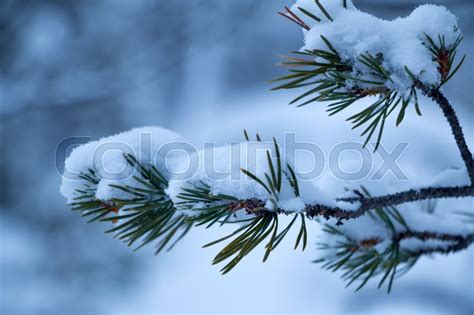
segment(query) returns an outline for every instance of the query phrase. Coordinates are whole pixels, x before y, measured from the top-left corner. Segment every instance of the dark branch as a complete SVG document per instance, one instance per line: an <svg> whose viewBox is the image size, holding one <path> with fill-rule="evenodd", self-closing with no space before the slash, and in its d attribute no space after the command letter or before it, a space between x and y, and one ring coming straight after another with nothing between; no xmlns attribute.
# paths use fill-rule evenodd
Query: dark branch
<svg viewBox="0 0 474 315"><path fill-rule="evenodd" d="M438 89L434 89L425 85L421 81L417 80L415 82L415 87L417 88L434 101L440 106L450 126L459 150L468 172L471 183L471 185L474 185L474 161L473 156L468 146L461 126L460 125L458 118L453 108L445 96Z"/></svg>
<svg viewBox="0 0 474 315"><path fill-rule="evenodd" d="M413 255L418 256L430 254L434 253L447 254L453 253L464 250L474 243L474 234L470 234L465 236L461 235L456 235L443 233L429 232L423 232L408 231L397 234L393 239L394 242L399 244L403 240L410 239L414 238L423 241L433 240L437 240L450 243L448 246L440 246L421 249L415 252L412 252Z"/></svg>
<svg viewBox="0 0 474 315"><path fill-rule="evenodd" d="M458 198L470 197L474 196L474 186L462 186L458 187L432 187L415 190L415 189L383 196L367 198L360 194L356 197L339 199L339 201L343 201L352 203L361 202L361 208L367 210L381 207L394 206L405 203L435 199Z"/></svg>
<svg viewBox="0 0 474 315"><path fill-rule="evenodd" d="M365 197L359 193L357 197L337 199L341 201L352 203L360 203L360 206L354 210L348 210L337 207L332 207L319 204L306 206L304 212L308 217L312 218L316 217L333 218L340 220L356 219L362 216L369 210L378 208L394 206L406 203L420 201L435 199L474 197L474 186L463 186L461 187L431 188L425 188L417 190L411 190L383 196L373 197ZM249 213L255 213L256 204L263 208L266 202L258 200L252 199L240 204ZM289 213L279 208L278 212L283 213Z"/></svg>

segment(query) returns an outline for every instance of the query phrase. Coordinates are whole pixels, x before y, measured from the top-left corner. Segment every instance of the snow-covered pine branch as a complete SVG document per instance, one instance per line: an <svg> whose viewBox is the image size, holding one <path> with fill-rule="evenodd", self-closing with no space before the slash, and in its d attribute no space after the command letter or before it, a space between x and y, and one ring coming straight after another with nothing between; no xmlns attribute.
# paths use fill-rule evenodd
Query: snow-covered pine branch
<svg viewBox="0 0 474 315"><path fill-rule="evenodd" d="M449 198L470 198L474 196L474 168L473 159L454 109L439 89L459 70L464 58L456 64L456 52L462 38L455 17L443 7L427 5L419 7L407 18L385 21L356 9L351 1L299 1L291 8L279 13L304 28L305 44L296 57L289 57L283 65L290 67L290 74L275 81L285 81L278 89L305 88L305 92L292 102L304 105L315 102L330 102L328 111L333 114L360 106L362 99L374 100L348 119L357 127L365 125L366 144L376 133L378 147L388 118L395 112L397 126L402 122L410 105L419 114L418 92L432 98L441 108L450 126L466 168L463 172L467 179L464 185L441 185L433 179L432 185L411 187L375 196L365 187L341 186L339 181L301 180L299 175L312 161L296 160L274 140L264 142L259 135L253 141L245 131L245 142L197 151L180 134L161 128L141 128L86 144L75 149L66 161L61 191L73 209L94 221L113 222L109 232L131 245L139 247L157 241L157 252L172 247L192 228L232 224L237 226L234 232L205 246L227 243L212 263L225 263L222 272L227 273L260 244L265 246L264 262L291 230L296 230L295 248L307 248L307 230L325 220L319 251L324 256L316 260L332 271L342 269L349 283L360 280L359 289L376 275L381 275L379 285L387 284L390 291L394 277L412 268L420 256L436 253L445 254L463 250L474 242L472 215L453 217L448 213L433 211L434 201Z"/></svg>
<svg viewBox="0 0 474 315"><path fill-rule="evenodd" d="M432 5L423 5L417 8L407 17L389 21L380 19L359 10L348 0L344 7L340 1L298 0L292 8L280 13L304 28L304 46L281 64L290 69L290 74L274 81L285 81L273 89L297 89L304 88L305 92L290 102L302 106L315 102L324 101L331 102L327 109L331 116L356 106L355 102L368 97L373 99L372 105L361 110L347 119L356 127L365 127L362 134L366 139L366 144L374 137L380 142L387 118L392 114L396 115L396 124L401 125L409 106L413 106L417 113L422 115L418 102L417 87L414 83L415 79L427 87L438 89L449 81L463 63L464 58L456 65L456 50L463 39L457 24L457 18L444 7Z"/></svg>

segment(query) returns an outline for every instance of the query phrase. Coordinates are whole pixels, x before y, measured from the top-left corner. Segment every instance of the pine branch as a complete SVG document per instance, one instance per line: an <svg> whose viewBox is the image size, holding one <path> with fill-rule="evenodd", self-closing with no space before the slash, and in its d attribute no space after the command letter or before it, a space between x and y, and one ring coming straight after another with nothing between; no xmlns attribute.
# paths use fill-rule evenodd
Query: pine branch
<svg viewBox="0 0 474 315"><path fill-rule="evenodd" d="M379 237L370 237L360 240L353 239L337 228L327 225L322 231L329 235L329 240L336 238L339 239L336 244L321 242L318 248L321 252L329 251L323 257L314 261L316 263L323 263L322 268L335 272L340 270L344 271L342 278L348 282L347 287L357 280L361 280L356 292L364 287L370 279L383 274L377 287L381 288L388 280L387 289L390 294L394 279L409 271L416 263L420 257L435 254L445 255L458 252L466 249L474 243L474 234L462 235L431 232L425 231L421 232L408 230L394 233L387 246L383 247L384 240ZM404 248L402 242L410 239L416 239L424 242L436 240L445 243L444 245L429 246L415 250Z"/></svg>
<svg viewBox="0 0 474 315"><path fill-rule="evenodd" d="M418 85L416 76L405 66L408 77L414 80L414 85L406 91L395 89L391 71L387 67L384 54L380 52L373 55L368 52L355 56L354 60L342 59L340 54L328 38L321 35L321 40L328 49L317 49L294 52L310 59L287 57L288 62L282 62L283 66L290 67L290 74L269 82L285 82L271 90L311 88L293 100L289 104L300 102L298 107L317 102L330 102L327 110L330 116L337 114L351 107L359 100L376 95L378 99L361 111L346 119L353 124L353 129L361 127L365 128L361 134L365 139L364 147L372 138L376 137L376 151L382 138L387 119L397 110L396 127L404 121L407 107L413 103L418 116L421 116L418 100L417 91ZM422 43L430 53L433 59L438 65L440 79L433 89L425 87L424 93L431 96L435 101L440 101L444 98L438 90L455 75L464 63L465 56L455 65L458 48L464 38L460 35L451 43L447 43L444 35L439 35L437 41L425 33L425 39ZM298 16L286 7L287 14L279 13L309 31L309 25L302 25ZM463 159L472 166L470 173L471 182L474 183L474 167L472 156L467 154L467 146L463 146ZM333 22L332 18L319 1L315 1L315 5L329 21ZM443 110L448 119L453 116L448 102L443 100L444 106ZM303 13L313 18L318 24L322 20L306 10L299 8ZM461 139L462 132L454 135ZM452 127L457 121L451 120ZM343 2L343 7L347 8L347 3Z"/></svg>
<svg viewBox="0 0 474 315"><path fill-rule="evenodd" d="M100 200L95 197L97 186L101 178L95 170L90 169L79 177L84 181L83 188L76 190L77 196L71 206L73 211L81 212L83 217L91 217L88 223L99 221L113 223L113 227L106 231L131 246L137 243L136 250L157 240L156 255L165 249L169 250L188 233L194 223L188 221L184 215L176 213L175 207L163 190L169 185L167 179L153 166L148 166L141 163L132 155L126 154L124 157L127 162L138 171L138 175L132 176L135 182L134 186L124 185L109 185L113 188L127 194L130 198L105 200Z"/></svg>
<svg viewBox="0 0 474 315"><path fill-rule="evenodd" d="M357 197L343 198L337 200L352 203L360 203L361 205L358 211L365 211L379 207L394 206L406 203L427 200L454 198L474 197L474 186L461 186L459 187L433 187L423 188L415 190L415 189L377 197L372 197L368 198L361 194L360 192L356 191Z"/></svg>
<svg viewBox="0 0 474 315"><path fill-rule="evenodd" d="M324 225L323 232L327 235L319 245L319 249L323 256L314 263L323 263L322 268L334 272L340 269L344 271L342 278L347 281L347 287L356 281L361 281L356 291L365 286L369 280L379 275L383 275L378 285L379 289L384 283L388 283L387 288L390 293L395 278L409 271L416 263L421 256L435 254L449 254L464 250L474 243L474 234L463 235L425 231L416 231L407 224L396 208L392 207L380 207L369 213L369 217L373 225L384 227L388 235L384 237L379 234L371 237L367 236L362 239L356 239L350 236L346 231L328 224ZM429 241L437 241L444 245L421 245L419 249L411 249L402 243L411 239L419 240L423 244ZM364 196L370 197L368 191L363 189Z"/></svg>
<svg viewBox="0 0 474 315"><path fill-rule="evenodd" d="M110 185L127 195L122 199L100 200L96 198L97 188L101 180L96 170L90 169L80 175L84 185L76 191L77 196L71 207L86 217L92 217L88 222L100 221L111 222L115 225L108 231L131 246L137 243L139 248L157 240L157 253L166 248L170 249L194 227L244 223L232 233L203 246L207 247L228 242L213 260L213 264L225 263L221 273L226 274L259 245L263 244L265 249L264 262L292 229L300 223L294 247L305 249L307 244L307 219L337 219L336 227L326 224L324 231L334 238L342 238L337 244L321 244L320 250L331 250L330 254L316 262L324 262L323 268L334 271L344 269L343 277L349 284L361 279L360 289L377 274L383 275L379 287L387 281L389 292L395 278L410 269L422 255L454 253L465 249L474 243L474 234L465 235L420 231L410 228L395 206L408 203L449 198L466 198L474 196L474 160L453 107L440 91L440 87L450 80L463 64L464 58L454 67L457 49L462 40L461 35L449 46L441 35L437 42L427 35L425 45L438 65L439 82L429 86L421 81L405 66L409 87L402 91L396 89L385 57L381 52L373 55L368 52L355 57L351 62L342 58L328 38L320 37L326 48L297 52L302 58L289 57L281 64L291 67L290 74L273 82L286 81L274 89L312 88L292 101L300 106L315 102L330 102L328 112L333 115L345 110L364 97L377 96L377 100L347 119L357 128L363 126L367 144L372 137L377 136L376 149L380 142L387 118L397 109L397 126L403 121L407 107L412 103L420 116L417 90L434 100L441 108L450 126L471 181L470 186L421 188L380 196L373 196L363 187L353 192L355 196L336 200L356 205L352 210L320 204L308 204L296 210L282 206L281 198L283 187L291 187L295 199L300 198L298 179L292 167L282 160L278 144L274 138L274 155L267 151L267 170L261 178L248 170L241 171L267 193L267 198L242 200L232 195L214 194L213 188L201 181L185 183L176 197L167 194L168 180L154 166L139 161L129 154L124 158L136 171L133 184ZM385 228L388 238L373 237L360 240L349 238L339 227L343 220L357 219L365 215ZM403 242L410 239L445 242L447 246L435 245L415 250L403 249ZM285 11L278 13L307 30L309 26L286 6ZM318 0L314 2L324 18L332 22L333 18ZM323 20L304 8L297 9L318 23ZM290 222L282 228L280 216L290 216ZM473 213L462 213L471 222ZM247 215L241 221L236 213ZM245 139L249 141L249 134L245 131ZM341 3L347 9L347 1ZM257 142L262 140L257 133ZM384 247L384 241L391 243Z"/></svg>
<svg viewBox="0 0 474 315"><path fill-rule="evenodd" d="M272 161L270 149L267 153L268 173L261 179L248 170L241 171L268 192L268 200L253 199L241 200L233 196L211 193L211 187L201 182L189 187L182 187L182 193L176 196L183 201L172 203L165 192L168 182L155 167L145 165L129 155L125 155L126 161L137 170L140 176L134 176L137 187L128 185L112 185L112 187L128 194L130 198L121 200L115 199L103 201L95 199L95 191L100 180L95 170L90 170L80 177L86 181L84 188L77 191L78 196L72 205L74 210L81 211L84 216L95 215L91 221L108 221L118 224L108 231L131 245L137 242L141 242L139 248L161 238L157 248L157 254L174 238L171 248L194 226L204 226L208 228L217 223L221 225L235 223L235 212L242 211L248 215L244 227L238 228L234 233L206 245L206 247L234 238L218 254L212 263L216 264L231 259L222 269L223 274L229 272L249 253L266 239L264 262L268 259L270 253L275 249L293 226L297 217L301 218L300 229L295 244L295 249L302 243L302 249L306 248L307 236L305 219L315 219L320 217L337 219L339 225L344 220L356 219L373 210L377 213L382 208L389 208L400 204L433 199L470 197L474 195L474 186L438 188L425 188L417 190L411 190L383 196L371 196L363 187L361 192L354 190L356 197L344 198L338 200L350 203L359 203L358 209L349 210L318 204L307 204L302 211L283 209L279 206L280 193L285 179L293 191L295 198L300 196L298 178L289 164L284 168L278 144L274 138L275 157ZM278 220L281 215L294 217L284 229L280 230ZM400 224L404 224L402 216L394 209L388 210ZM180 213L184 210L196 213L186 216Z"/></svg>
<svg viewBox="0 0 474 315"><path fill-rule="evenodd" d="M322 217L327 219L334 218L340 221L361 218L367 211L382 207L398 206L402 204L420 201L453 198L474 197L474 186L462 186L460 187L439 187L424 188L416 190L415 189L382 196L371 197L367 197L356 191L357 197L341 198L336 200L351 203L360 203L359 207L353 210L348 210L337 207L333 207L320 204L311 204L307 205L302 212L309 218L313 218ZM253 199L241 202L240 205L246 210L250 212L254 210L254 205L257 204L261 207L265 206L265 201L261 200ZM291 212L279 208L271 210L283 214L291 214ZM246 209L247 204L251 207Z"/></svg>
<svg viewBox="0 0 474 315"><path fill-rule="evenodd" d="M267 160L269 172L264 174L264 178L260 178L248 170L241 171L268 192L268 200L253 199L241 200L231 196L212 195L210 187L202 184L191 189L183 188L184 193L180 195L183 201L176 206L183 206L187 209L196 211L197 215L193 217L197 226L205 224L212 226L215 222L230 223L229 218L237 211L242 210L251 218L244 220L247 224L229 235L206 245L206 247L220 243L231 238L236 238L222 249L213 261L215 265L233 257L221 271L225 274L231 270L251 251L259 244L267 239L264 261L266 261L271 251L273 251L291 228L297 216L301 216L302 221L295 247L300 243L301 238L306 239L305 218L314 219L321 217L328 219L333 218L337 219L339 226L345 220L360 218L368 212L372 216L372 210L379 215L383 208L390 214L381 217L395 231L390 215L400 225L407 227L403 217L393 207L404 203L445 198L457 198L474 196L474 187L470 186L441 188L435 187L411 190L383 196L374 197L370 195L366 189L362 187L362 192L354 191L357 197L341 199L340 201L360 204L356 210L349 210L317 204L306 205L302 211L284 209L279 206L279 195L284 177L293 189L294 196L299 197L298 181L292 168L288 165L286 170L282 168L281 156L277 143L274 138L275 162L270 158L271 154L267 150ZM280 215L293 216L291 223L281 232L278 227L278 219ZM245 131L245 138L250 139Z"/></svg>

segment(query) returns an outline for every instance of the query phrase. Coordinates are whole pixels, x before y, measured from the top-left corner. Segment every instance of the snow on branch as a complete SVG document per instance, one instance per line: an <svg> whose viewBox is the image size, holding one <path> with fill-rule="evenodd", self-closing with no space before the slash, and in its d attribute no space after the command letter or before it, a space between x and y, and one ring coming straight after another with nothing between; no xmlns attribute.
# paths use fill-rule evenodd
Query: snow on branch
<svg viewBox="0 0 474 315"><path fill-rule="evenodd" d="M160 128L142 128L85 145L74 150L66 163L66 170L78 177L64 178L61 190L75 211L79 211L91 221L113 222L114 226L107 231L129 244L139 248L154 241L158 242L157 253L166 248L170 249L193 227L232 224L241 224L233 233L206 245L206 247L228 241L227 245L218 253L213 263L221 263L228 260L221 271L226 274L259 244L265 242L265 261L277 247L290 230L295 228L299 230L294 247L307 248L307 220L334 219L334 229L338 229L344 219L345 234L350 229L375 232L363 225L363 221L385 211L401 222L405 222L405 217L414 218L413 230L404 223L400 232L434 233L443 229L455 238L462 238L465 247L472 243L472 238L465 239L470 232L460 221L456 224L428 213L419 214L416 207L402 216L393 206L419 201L444 198L456 198L474 196L474 190L472 186L456 187L432 187L415 189L384 196L370 196L366 189L348 191L349 196L331 200L312 182L299 181L297 173L285 159L277 143L248 142L220 147L211 152L204 150L189 153L189 161L198 161L198 169L189 177L177 171L188 159L181 156L171 156L168 162L160 148L169 143L161 140L171 138L183 141L181 136ZM140 147L131 145L132 153L126 151L106 158L104 164L96 163L104 158L94 160L95 152L104 146L122 142L137 144L144 134L151 134L159 139L151 141L152 147L144 150ZM211 176L206 170L206 153L217 157L212 166L216 174L235 174L232 170L237 170L241 176L236 178ZM241 159L231 163L231 154L237 146L243 152ZM382 240L380 233L370 233L351 240L362 242L377 235ZM437 243L424 249L427 253L444 252ZM131 172L109 174L111 165L116 170L127 169L124 165L131 166ZM143 152L157 152L155 160L149 160ZM290 222L283 226L278 220L282 217L291 217ZM451 252L465 248L451 243L445 244L452 247ZM250 162L244 158L252 155L256 158ZM397 241L399 250L404 250L404 245ZM433 230L433 222L442 222ZM416 252L419 257L424 252Z"/></svg>
<svg viewBox="0 0 474 315"><path fill-rule="evenodd" d="M329 183L317 181L302 181L298 174L307 161L293 161L276 141L263 142L259 134L253 142L245 131L245 142L215 148L195 149L180 134L161 128L141 128L86 144L75 149L67 160L61 191L73 209L93 221L112 222L112 227L107 231L132 246L141 247L157 241L156 253L171 248L193 228L232 225L236 226L234 232L204 246L226 243L214 258L213 264L223 264L222 273L228 273L246 256L260 245L264 246L264 262L291 230L297 231L294 248L306 249L308 242L308 229L312 223L326 220L318 252L324 255L317 261L330 271L343 270L348 284L359 281L358 290L375 276L380 275L379 287L386 284L390 292L395 277L409 270L422 255L454 253L465 249L474 243L473 215L469 213L455 217L444 211L435 211L434 202L443 199L473 198L474 194L474 162L455 111L440 89L458 71L464 59L455 64L456 51L462 39L455 17L443 7L428 5L418 7L409 17L385 21L358 10L351 1L298 0L296 5L279 13L304 29L305 46L282 64L290 68L290 74L274 81L284 83L274 89L310 88L292 102L301 105L322 101L328 103L331 116L354 106L363 98L373 98L374 102L348 119L355 127L365 126L366 144L375 134L379 145L388 116L397 111L396 126L402 122L410 104L419 115L418 90L439 105L448 121L471 183L461 186L440 186L408 187L403 191L375 196L365 187L338 187L337 191L323 188Z"/></svg>
<svg viewBox="0 0 474 315"><path fill-rule="evenodd" d="M284 82L273 89L308 89L290 103L302 106L316 102L329 102L328 113L334 115L355 106L357 101L364 98L370 98L374 100L372 104L347 119L353 124L353 128L364 127L362 134L366 139L366 145L374 136L378 145L380 143L387 118L396 112L396 126L403 122L408 106L413 105L417 114L421 115L414 78L427 87L438 89L449 81L463 63L464 57L459 63L455 61L457 49L462 40L462 36L457 24L457 18L444 7L432 5L424 5L417 8L407 18L399 18L392 21L383 20L357 9L350 0L343 5L340 1L326 0L317 1L309 0L298 0L291 9L286 8L286 13L280 13L294 21L299 25L304 25L304 46L291 57L286 57L287 61L282 62L282 66L289 68L290 74L272 82ZM300 21L295 21L296 12L301 13Z"/></svg>

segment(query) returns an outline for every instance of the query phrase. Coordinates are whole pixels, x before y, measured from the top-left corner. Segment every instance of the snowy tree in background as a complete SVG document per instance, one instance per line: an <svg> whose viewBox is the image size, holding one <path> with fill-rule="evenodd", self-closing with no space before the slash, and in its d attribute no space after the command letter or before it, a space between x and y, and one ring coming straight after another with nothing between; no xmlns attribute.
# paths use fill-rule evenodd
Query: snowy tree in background
<svg viewBox="0 0 474 315"><path fill-rule="evenodd" d="M228 273L247 255L260 245L264 246L264 262L292 230L296 231L295 249L308 247L308 229L319 225L323 227L317 253L320 257L316 261L330 271L341 270L348 284L358 282L357 289L362 288L370 279L378 277L379 288L385 284L389 291L395 278L410 269L421 256L454 253L468 248L474 241L473 212L435 212L436 200L464 200L470 208L474 194L474 161L454 109L441 90L462 66L464 58L457 58L457 49L462 40L456 17L443 7L431 5L420 6L408 17L387 21L358 10L351 1L300 0L294 6L279 13L304 29L304 46L282 63L291 73L274 81L278 85L274 89L300 89L304 92L290 103L300 106L321 102L327 103L329 115L349 113L347 120L356 128L361 128L366 146L372 143L375 150L380 149L385 128L402 125L407 114L423 115L418 96L424 95L439 106L451 129L465 167L434 179L426 179L426 185L406 187L402 181L395 190L388 186L385 194L380 193L382 182L348 182L342 187L338 181L328 178L301 179L301 174L313 161L298 160L275 140L269 141L257 134L254 140L245 130L245 142L195 151L180 134L160 128L141 128L86 144L74 150L67 160L61 191L73 209L95 221L111 222L112 226L107 232L138 248L157 241L157 252L172 248L191 228L236 225L234 232L204 246L226 243L214 259L213 264L223 264L222 273ZM456 176L462 184L451 184Z"/></svg>

